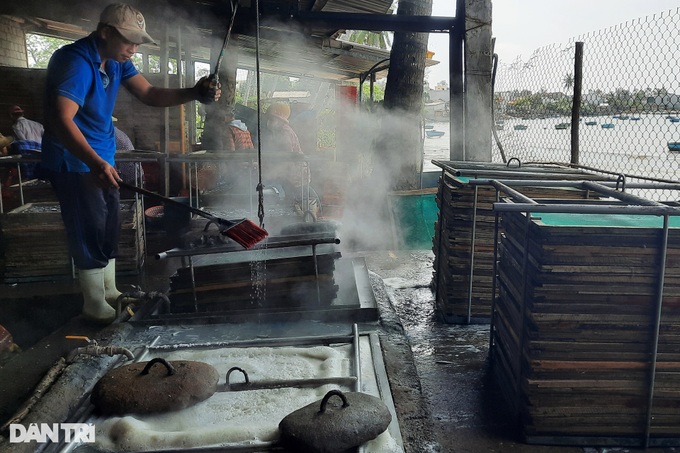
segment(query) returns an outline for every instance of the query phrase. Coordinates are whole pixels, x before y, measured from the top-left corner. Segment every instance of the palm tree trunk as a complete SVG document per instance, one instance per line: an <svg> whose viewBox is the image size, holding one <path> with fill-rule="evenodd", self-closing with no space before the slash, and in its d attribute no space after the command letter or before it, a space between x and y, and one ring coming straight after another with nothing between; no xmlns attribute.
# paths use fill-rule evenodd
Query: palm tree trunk
<svg viewBox="0 0 680 453"><path fill-rule="evenodd" d="M388 112L384 117L377 149L378 157L389 169L391 180L391 189L396 190L417 189L420 185L420 172L422 168L422 148L423 144L421 122L425 65L428 37L428 33L396 32L390 58L390 67L385 92L384 105ZM397 15L415 15L430 16L432 9L432 0L400 0Z"/></svg>

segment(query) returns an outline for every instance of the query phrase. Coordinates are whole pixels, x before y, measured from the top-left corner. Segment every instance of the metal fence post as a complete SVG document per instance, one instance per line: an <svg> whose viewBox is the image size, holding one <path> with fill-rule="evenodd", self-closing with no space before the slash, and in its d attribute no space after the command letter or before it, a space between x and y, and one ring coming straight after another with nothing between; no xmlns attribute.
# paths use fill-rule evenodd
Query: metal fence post
<svg viewBox="0 0 680 453"><path fill-rule="evenodd" d="M574 74L573 97L571 123L571 158L570 162L573 164L579 164L579 129L581 109L582 93L582 78L583 56L583 42L575 42L575 49Z"/></svg>

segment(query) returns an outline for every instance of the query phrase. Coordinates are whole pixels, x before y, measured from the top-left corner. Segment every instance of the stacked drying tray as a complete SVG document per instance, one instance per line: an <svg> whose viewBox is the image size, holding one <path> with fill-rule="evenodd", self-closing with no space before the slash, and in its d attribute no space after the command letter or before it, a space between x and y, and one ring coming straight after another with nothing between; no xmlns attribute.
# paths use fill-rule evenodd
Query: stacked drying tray
<svg viewBox="0 0 680 453"><path fill-rule="evenodd" d="M55 202L27 203L7 213L0 215L0 226L2 249L2 275L5 282L36 281L59 277L69 277L73 275L73 270L67 244L67 238L60 212L59 204ZM127 200L121 202L121 216L122 226L117 263L118 271L137 272L142 266L145 252L141 201Z"/></svg>
<svg viewBox="0 0 680 453"><path fill-rule="evenodd" d="M499 256L499 289L492 328L493 342L490 359L497 379L520 422L524 437L530 443L639 446L680 445L680 382L677 378L680 365L680 217L670 217L667 248L663 244L663 218L651 215L532 213L529 223L525 213L502 212L503 231ZM658 339L656 335L656 319L660 319Z"/></svg>
<svg viewBox="0 0 680 453"><path fill-rule="evenodd" d="M492 206L496 199L496 190L491 186L475 186L469 183L473 179L526 180L597 180L608 179L598 175L562 166L548 165L527 165L520 167L499 164L444 161L432 161L442 169L437 196L437 202L439 209L438 220L435 226L433 287L435 292L437 314L444 322L457 324L490 323L493 275L495 216ZM556 198L581 199L594 196L583 189L551 187L531 187L526 189L526 195L539 198Z"/></svg>

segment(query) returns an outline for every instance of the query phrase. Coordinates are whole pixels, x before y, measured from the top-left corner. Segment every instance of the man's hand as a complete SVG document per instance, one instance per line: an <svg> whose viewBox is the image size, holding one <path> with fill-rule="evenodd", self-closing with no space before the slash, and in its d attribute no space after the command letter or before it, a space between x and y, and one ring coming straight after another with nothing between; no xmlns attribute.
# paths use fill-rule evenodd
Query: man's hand
<svg viewBox="0 0 680 453"><path fill-rule="evenodd" d="M105 188L110 187L114 187L119 188L118 181L122 180L121 179L114 167L109 164L105 161L101 159L101 162L96 165L91 166L90 169L93 176L95 176L97 184L101 187Z"/></svg>
<svg viewBox="0 0 680 453"><path fill-rule="evenodd" d="M199 80L194 87L196 94L196 99L200 102L206 104L218 101L221 95L221 85L214 74L213 75L204 77Z"/></svg>

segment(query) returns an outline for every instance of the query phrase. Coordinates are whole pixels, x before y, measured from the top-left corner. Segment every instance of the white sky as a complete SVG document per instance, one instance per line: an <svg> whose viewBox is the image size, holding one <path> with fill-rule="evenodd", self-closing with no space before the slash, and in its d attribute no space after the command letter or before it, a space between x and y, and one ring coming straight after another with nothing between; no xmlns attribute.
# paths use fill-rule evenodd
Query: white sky
<svg viewBox="0 0 680 453"><path fill-rule="evenodd" d="M518 56L528 58L535 49L554 43L563 43L574 37L607 28L634 19L656 14L680 7L680 0L568 0L562 3L555 0L497 0L493 2L492 25L493 35L496 39L495 51L499 56L499 62L511 63ZM435 52L434 59L442 63L427 70L427 78L432 89L441 80L448 80L448 34L431 34L428 49ZM455 0L433 0L433 16L453 16L455 12Z"/></svg>

